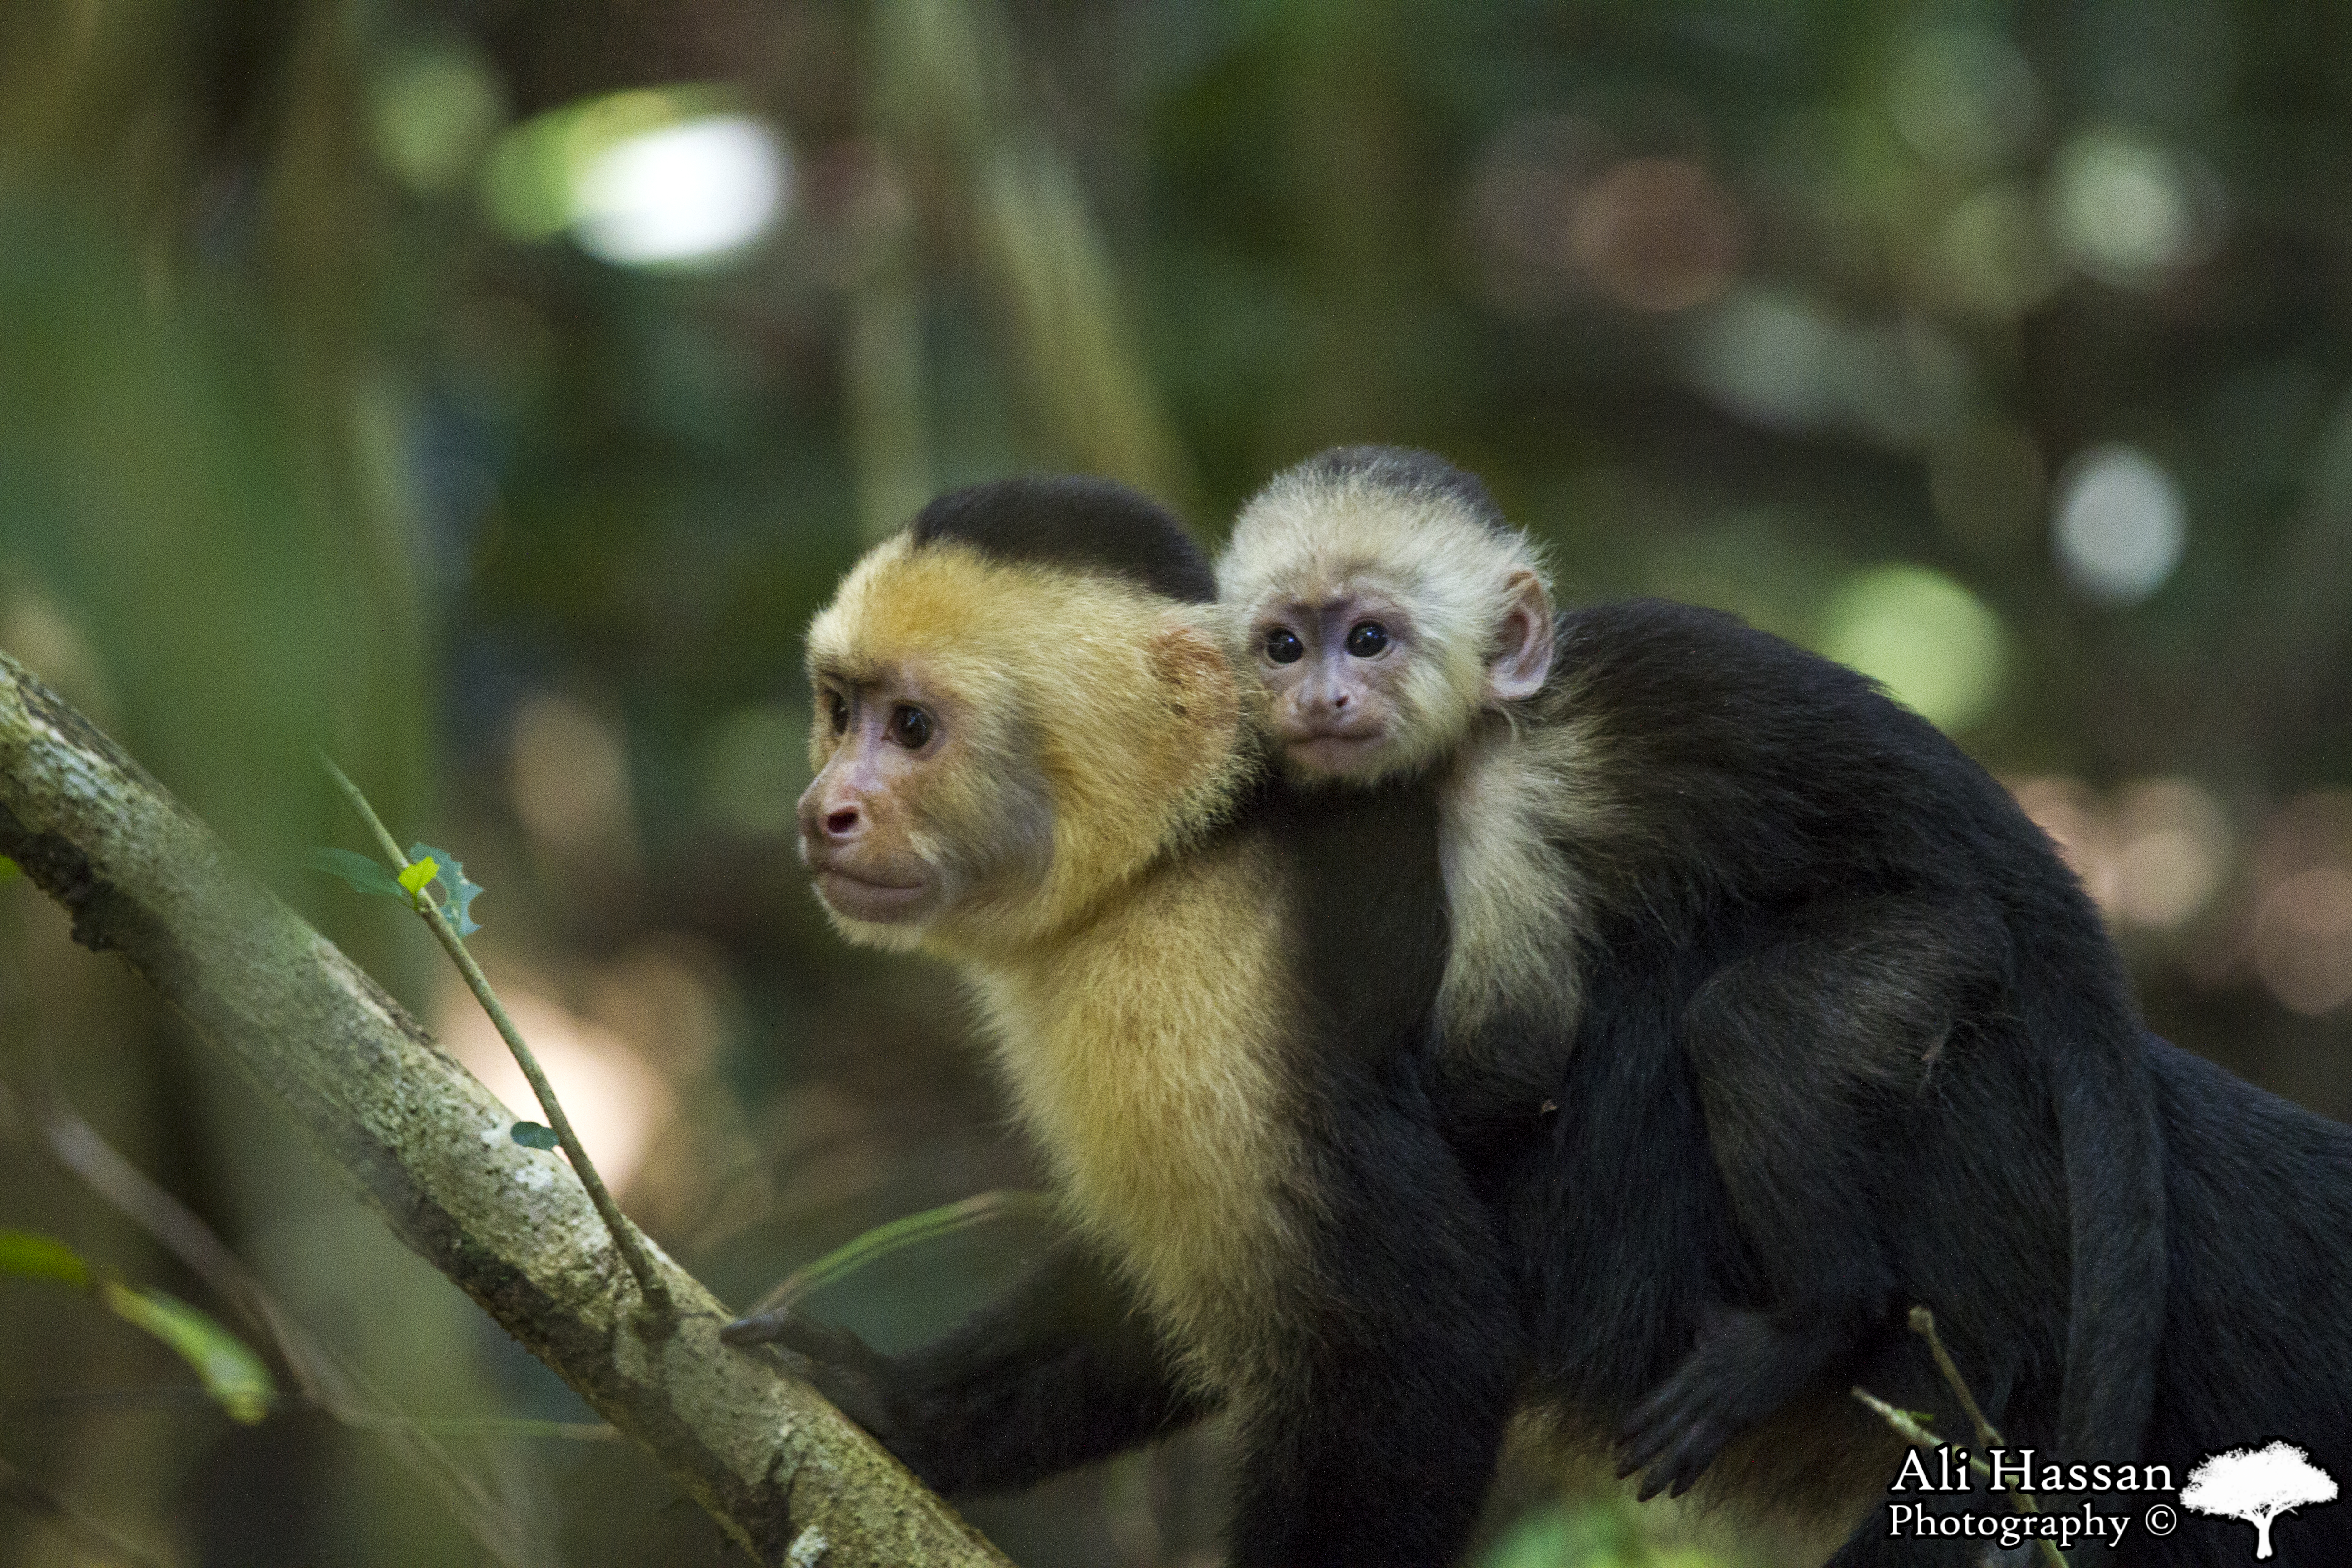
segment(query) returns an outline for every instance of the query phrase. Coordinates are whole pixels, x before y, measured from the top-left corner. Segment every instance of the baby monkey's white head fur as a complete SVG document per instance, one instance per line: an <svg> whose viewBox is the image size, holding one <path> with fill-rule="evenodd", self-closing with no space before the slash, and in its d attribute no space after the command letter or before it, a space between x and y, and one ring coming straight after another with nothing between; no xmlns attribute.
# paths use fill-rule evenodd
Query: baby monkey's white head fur
<svg viewBox="0 0 2352 1568"><path fill-rule="evenodd" d="M1504 519L1477 479L1432 454L1403 448L1358 446L1330 449L1275 477L1243 510L1215 571L1237 658L1255 671L1263 690L1263 724L1293 780L1364 784L1427 766L1460 746L1479 715L1531 696L1542 687L1554 656L1550 588L1536 548Z"/></svg>

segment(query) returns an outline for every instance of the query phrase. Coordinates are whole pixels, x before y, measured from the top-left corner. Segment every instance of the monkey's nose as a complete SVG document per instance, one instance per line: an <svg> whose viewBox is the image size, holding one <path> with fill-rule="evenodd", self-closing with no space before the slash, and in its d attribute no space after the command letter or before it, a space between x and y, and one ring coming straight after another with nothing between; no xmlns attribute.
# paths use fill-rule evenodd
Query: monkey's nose
<svg viewBox="0 0 2352 1568"><path fill-rule="evenodd" d="M859 814L855 807L845 807L828 814L824 819L824 831L830 836L836 838L845 837L855 830L858 823Z"/></svg>

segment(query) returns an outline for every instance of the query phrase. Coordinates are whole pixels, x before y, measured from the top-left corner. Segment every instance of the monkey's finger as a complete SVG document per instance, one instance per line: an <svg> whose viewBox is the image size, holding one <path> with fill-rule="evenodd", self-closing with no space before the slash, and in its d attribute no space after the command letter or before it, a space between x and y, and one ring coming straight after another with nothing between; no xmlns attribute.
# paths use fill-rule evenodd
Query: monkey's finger
<svg viewBox="0 0 2352 1568"><path fill-rule="evenodd" d="M740 1346L773 1342L782 1337L782 1325L791 1314L785 1310L780 1310L738 1319L723 1326L719 1335L724 1343Z"/></svg>
<svg viewBox="0 0 2352 1568"><path fill-rule="evenodd" d="M1667 1481L1666 1489L1669 1496L1679 1498L1694 1486L1721 1450L1725 1440L1722 1429L1710 1422L1703 1422L1694 1428L1662 1467Z"/></svg>
<svg viewBox="0 0 2352 1568"><path fill-rule="evenodd" d="M1728 1443L1730 1429L1719 1421L1706 1416L1695 1420L1645 1474L1642 1493L1643 1500L1659 1490L1677 1499L1690 1489Z"/></svg>
<svg viewBox="0 0 2352 1568"><path fill-rule="evenodd" d="M738 1321L721 1330L721 1339L730 1343L776 1343L812 1361L870 1371L880 1358L855 1332L825 1325L787 1308Z"/></svg>
<svg viewBox="0 0 2352 1568"><path fill-rule="evenodd" d="M1703 1415L1702 1403L1675 1377L1654 1391L1622 1423L1616 1436L1621 1452L1620 1479L1649 1468L1674 1444L1680 1434Z"/></svg>
<svg viewBox="0 0 2352 1568"><path fill-rule="evenodd" d="M1689 1479L1683 1475L1679 1463L1671 1458L1663 1458L1642 1471L1636 1491L1637 1501L1646 1502L1662 1493L1677 1496L1689 1485Z"/></svg>

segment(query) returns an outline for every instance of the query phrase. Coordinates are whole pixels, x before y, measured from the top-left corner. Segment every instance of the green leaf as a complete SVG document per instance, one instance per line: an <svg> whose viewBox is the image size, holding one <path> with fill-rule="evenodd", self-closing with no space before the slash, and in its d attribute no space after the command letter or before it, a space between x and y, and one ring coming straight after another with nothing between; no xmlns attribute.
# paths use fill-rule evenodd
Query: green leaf
<svg viewBox="0 0 2352 1568"><path fill-rule="evenodd" d="M16 1229L0 1229L0 1273L49 1279L79 1288L88 1288L91 1276L89 1265L75 1250L63 1242L43 1234Z"/></svg>
<svg viewBox="0 0 2352 1568"><path fill-rule="evenodd" d="M46 1279L90 1290L116 1315L161 1340L194 1368L208 1394L235 1419L248 1426L263 1419L276 1395L275 1386L265 1364L251 1349L209 1315L157 1289L131 1287L100 1274L68 1244L40 1233L0 1228L0 1272Z"/></svg>
<svg viewBox="0 0 2352 1568"><path fill-rule="evenodd" d="M20 869L14 861L5 857L0 857L0 885L4 885L10 880L22 874Z"/></svg>
<svg viewBox="0 0 2352 1568"><path fill-rule="evenodd" d="M208 1314L152 1288L133 1288L109 1280L100 1287L101 1299L118 1316L163 1341L195 1371L208 1394L233 1419L247 1426L260 1422L277 1395L273 1381L257 1354Z"/></svg>
<svg viewBox="0 0 2352 1568"><path fill-rule="evenodd" d="M559 1147L560 1140L556 1132L549 1126L528 1121L520 1121L511 1125L510 1135L514 1142L528 1147L543 1150L551 1150Z"/></svg>
<svg viewBox="0 0 2352 1568"><path fill-rule="evenodd" d="M313 848L307 862L310 868L338 877L362 894L403 898L401 887L382 864L368 857L341 848Z"/></svg>
<svg viewBox="0 0 2352 1568"><path fill-rule="evenodd" d="M818 1288L835 1281L891 1253L926 1240L1005 1218L1049 1216L1054 1211L1053 1200L1044 1193L1000 1188L892 1221L867 1231L795 1272L769 1292L751 1311L765 1311L789 1306Z"/></svg>
<svg viewBox="0 0 2352 1568"><path fill-rule="evenodd" d="M441 913L461 938L482 929L469 915L473 901L484 889L466 878L462 863L446 851L420 843L411 847L409 853L412 861L432 861L436 865L436 878L443 886L446 897L439 906Z"/></svg>
<svg viewBox="0 0 2352 1568"><path fill-rule="evenodd" d="M412 863L398 873L398 887L413 898L420 895L439 875L439 866L432 857L411 850Z"/></svg>

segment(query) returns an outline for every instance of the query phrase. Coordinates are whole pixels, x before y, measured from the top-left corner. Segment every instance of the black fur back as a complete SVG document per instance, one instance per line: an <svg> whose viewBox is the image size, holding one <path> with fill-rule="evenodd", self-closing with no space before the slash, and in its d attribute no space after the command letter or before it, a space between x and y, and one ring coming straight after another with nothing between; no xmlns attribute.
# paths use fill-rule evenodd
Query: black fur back
<svg viewBox="0 0 2352 1568"><path fill-rule="evenodd" d="M1051 563L1089 574L1124 578L1169 597L1187 602L1210 602L1216 595L1213 568L1196 542L1170 512L1131 488L1107 479L1076 476L1024 476L953 490L927 504L909 526L917 548L945 540L958 540L1001 562Z"/></svg>
<svg viewBox="0 0 2352 1568"><path fill-rule="evenodd" d="M1592 889L1586 1016L1534 1149L1486 1182L1503 1190L1537 1329L1538 1386L1565 1408L1614 1416L1692 1354L1713 1302L1780 1314L1793 1334L1813 1317L1852 1314L1853 1350L1824 1372L1761 1449L1727 1457L1716 1480L1793 1487L1770 1461L1798 1436L1852 1419L1840 1396L1855 1381L1911 1407L1938 1409L1943 1392L1900 1315L1915 1300L1935 1307L1955 1354L2014 1440L2100 1458L2137 1458L2146 1439L2166 1313L2165 1151L2139 1022L2102 918L2049 842L1996 781L1938 731L1855 673L1715 611L1639 601L1567 613L1537 722L1589 725L1599 785L1617 814L1612 829L1560 845ZM1884 1531L1838 1563L1875 1562ZM1630 1208L1591 1200L1611 1190L1643 1194Z"/></svg>

